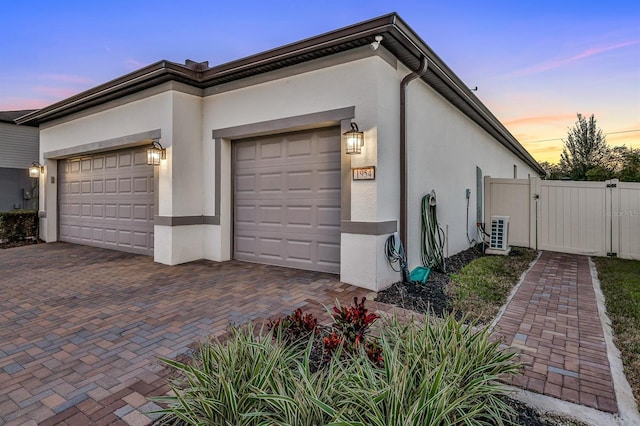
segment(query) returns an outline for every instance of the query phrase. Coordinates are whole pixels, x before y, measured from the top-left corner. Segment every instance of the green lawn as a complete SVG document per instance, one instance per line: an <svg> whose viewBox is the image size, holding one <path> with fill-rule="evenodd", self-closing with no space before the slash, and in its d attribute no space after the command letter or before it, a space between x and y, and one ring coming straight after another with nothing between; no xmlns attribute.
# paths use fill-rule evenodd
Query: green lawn
<svg viewBox="0 0 640 426"><path fill-rule="evenodd" d="M452 284L450 288L450 294L454 310L464 314L470 319L485 323L491 321L505 302L512 289L519 279L523 272L527 270L530 264L537 256L537 251L525 248L513 247L511 256L487 256L476 259L464 267L457 273L452 275Z"/></svg>
<svg viewBox="0 0 640 426"><path fill-rule="evenodd" d="M605 299L607 313L612 322L616 347L621 351L625 374L633 390L636 400L640 400L640 261L636 261L613 258L594 258Z"/></svg>

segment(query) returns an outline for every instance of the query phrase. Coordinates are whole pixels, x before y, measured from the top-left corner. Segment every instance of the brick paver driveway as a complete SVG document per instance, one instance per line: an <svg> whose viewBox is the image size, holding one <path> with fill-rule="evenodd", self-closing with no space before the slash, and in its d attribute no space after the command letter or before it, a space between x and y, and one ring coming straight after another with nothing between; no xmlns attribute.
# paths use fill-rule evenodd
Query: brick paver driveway
<svg viewBox="0 0 640 426"><path fill-rule="evenodd" d="M142 414L157 407L145 397L166 393L165 372L157 357L173 357L188 351L188 345L207 336L223 334L230 323L241 324L253 319L274 317L303 305L318 311L322 304L331 305L338 296L343 304L368 292L339 282L337 276L233 261L221 263L202 261L171 267L153 263L150 257L63 243L55 243L0 250L0 424L148 424L151 417Z"/></svg>

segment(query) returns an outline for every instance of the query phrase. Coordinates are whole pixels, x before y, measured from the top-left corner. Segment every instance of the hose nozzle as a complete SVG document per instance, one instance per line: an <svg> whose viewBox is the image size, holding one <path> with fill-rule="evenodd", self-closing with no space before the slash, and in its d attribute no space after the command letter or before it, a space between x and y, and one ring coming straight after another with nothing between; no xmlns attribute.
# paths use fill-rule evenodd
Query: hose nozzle
<svg viewBox="0 0 640 426"><path fill-rule="evenodd" d="M436 206L436 195L435 190L433 190L430 192L429 205L432 206Z"/></svg>

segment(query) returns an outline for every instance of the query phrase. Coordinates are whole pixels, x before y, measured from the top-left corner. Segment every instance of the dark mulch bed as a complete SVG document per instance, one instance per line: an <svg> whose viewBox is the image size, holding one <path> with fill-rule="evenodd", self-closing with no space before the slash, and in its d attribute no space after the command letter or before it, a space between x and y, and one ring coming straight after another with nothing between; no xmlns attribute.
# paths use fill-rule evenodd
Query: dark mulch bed
<svg viewBox="0 0 640 426"><path fill-rule="evenodd" d="M434 314L441 317L451 312L451 301L446 291L450 281L450 275L457 272L470 262L484 255L480 246L474 246L446 259L446 273L438 272L432 270L425 284L414 282L397 282L387 289L379 292L375 300L380 302L394 305L425 314Z"/></svg>
<svg viewBox="0 0 640 426"><path fill-rule="evenodd" d="M0 242L0 249L6 249L24 246L27 245L31 245L35 244L44 243L44 241L35 239L29 239L25 240L8 242Z"/></svg>

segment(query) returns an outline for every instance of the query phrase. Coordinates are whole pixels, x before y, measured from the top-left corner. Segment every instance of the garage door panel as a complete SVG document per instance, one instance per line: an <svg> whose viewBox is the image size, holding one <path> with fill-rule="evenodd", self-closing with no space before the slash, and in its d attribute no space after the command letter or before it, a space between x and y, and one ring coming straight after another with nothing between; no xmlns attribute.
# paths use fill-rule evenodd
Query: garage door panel
<svg viewBox="0 0 640 426"><path fill-rule="evenodd" d="M133 219L139 221L139 220L148 221L151 219L149 213L149 205L137 204L133 206Z"/></svg>
<svg viewBox="0 0 640 426"><path fill-rule="evenodd" d="M77 181L75 182L69 182L68 189L68 193L71 194L78 194L80 193L81 183Z"/></svg>
<svg viewBox="0 0 640 426"><path fill-rule="evenodd" d="M287 139L286 144L288 158L292 159L296 157L309 157L313 155L312 142L309 138L302 134L299 138L292 137ZM308 160L313 162L313 159Z"/></svg>
<svg viewBox="0 0 640 426"><path fill-rule="evenodd" d="M234 142L234 258L242 260L336 273L339 273L340 243L340 197L341 171L340 134L339 129L333 128L260 138Z"/></svg>
<svg viewBox="0 0 640 426"><path fill-rule="evenodd" d="M257 147L254 145L249 145L245 144L245 145L238 147L236 151L236 167L250 167L245 163L250 162L254 162L256 159L256 151Z"/></svg>
<svg viewBox="0 0 640 426"><path fill-rule="evenodd" d="M100 228L92 228L93 234L91 239L94 241L104 241L104 229Z"/></svg>
<svg viewBox="0 0 640 426"><path fill-rule="evenodd" d="M93 158L93 170L102 170L104 167L104 157L102 156L97 156Z"/></svg>
<svg viewBox="0 0 640 426"><path fill-rule="evenodd" d="M121 195L123 193L127 193L131 192L132 188L131 178L121 178L119 179L118 180L118 191Z"/></svg>
<svg viewBox="0 0 640 426"><path fill-rule="evenodd" d="M282 225L282 206L260 206L256 208L260 211L258 215L259 221L258 225L269 225L273 226L274 225L278 227Z"/></svg>
<svg viewBox="0 0 640 426"><path fill-rule="evenodd" d="M327 242L318 242L318 262L328 265L339 265L340 260L339 251L339 243Z"/></svg>
<svg viewBox="0 0 640 426"><path fill-rule="evenodd" d="M326 230L330 229L336 231L339 235L340 223L340 206L319 206L317 216L318 220L317 227Z"/></svg>
<svg viewBox="0 0 640 426"><path fill-rule="evenodd" d="M314 191L316 182L315 175L312 171L297 171L293 172L287 172L286 186L285 187L287 192L304 193L310 193Z"/></svg>
<svg viewBox="0 0 640 426"><path fill-rule="evenodd" d="M92 207L92 217L97 218L104 218L104 204L93 204Z"/></svg>
<svg viewBox="0 0 640 426"><path fill-rule="evenodd" d="M131 155L131 153L123 153L119 154L119 165L121 168L130 166L132 162Z"/></svg>
<svg viewBox="0 0 640 426"><path fill-rule="evenodd" d="M92 186L91 181L81 181L80 184L80 192L83 194L91 194L92 192Z"/></svg>
<svg viewBox="0 0 640 426"><path fill-rule="evenodd" d="M285 240L285 244L287 255L287 259L303 260L309 263L312 258L312 251L314 242L311 240L305 240L289 239Z"/></svg>
<svg viewBox="0 0 640 426"><path fill-rule="evenodd" d="M243 235L236 233L235 238L235 257L238 259L245 260L241 257L247 257L252 260L255 256L255 249L257 238L255 235Z"/></svg>
<svg viewBox="0 0 640 426"><path fill-rule="evenodd" d="M133 180L133 192L136 193L145 193L149 192L149 179L146 177L135 177Z"/></svg>
<svg viewBox="0 0 640 426"><path fill-rule="evenodd" d="M105 158L105 168L108 169L114 169L118 167L118 159L116 154L112 154L110 155L106 155Z"/></svg>
<svg viewBox="0 0 640 426"><path fill-rule="evenodd" d="M303 205L299 206L288 206L280 211L286 212L286 217L281 219L282 225L291 226L301 226L309 228L315 225L314 221L315 217L314 206L310 205Z"/></svg>
<svg viewBox="0 0 640 426"><path fill-rule="evenodd" d="M134 247L144 249L149 245L148 236L148 234L144 232L133 232L132 235L132 242Z"/></svg>
<svg viewBox="0 0 640 426"><path fill-rule="evenodd" d="M317 174L317 185L318 191L325 191L340 192L341 171L338 167L338 169L326 170L319 170Z"/></svg>
<svg viewBox="0 0 640 426"><path fill-rule="evenodd" d="M250 174L236 175L235 182L235 192L239 195L245 193L252 194L256 192L257 188L257 178L256 174Z"/></svg>
<svg viewBox="0 0 640 426"><path fill-rule="evenodd" d="M104 189L105 187L104 193L109 194L116 194L117 192L117 179L105 179L104 182Z"/></svg>
<svg viewBox="0 0 640 426"><path fill-rule="evenodd" d="M153 253L153 216L154 212L153 179L153 166L146 166L146 148L136 148L127 150L59 161L59 208L60 240L150 255Z"/></svg>
<svg viewBox="0 0 640 426"><path fill-rule="evenodd" d="M260 192L282 192L283 173L279 171L275 172L269 172L261 173L256 176L254 174L254 181L259 183L258 187ZM254 194L256 193L254 190Z"/></svg>
<svg viewBox="0 0 640 426"><path fill-rule="evenodd" d="M134 153L134 157L133 162L135 166L141 166L146 167L147 165L147 153L145 152L137 151Z"/></svg>
<svg viewBox="0 0 640 426"><path fill-rule="evenodd" d="M104 242L112 245L116 245L117 243L117 230L115 229L110 229L106 228L107 229L104 229Z"/></svg>
<svg viewBox="0 0 640 426"><path fill-rule="evenodd" d="M278 159L282 157L283 154L282 149L282 145L279 140L271 140L263 142L260 146L260 151L259 156L260 160Z"/></svg>
<svg viewBox="0 0 640 426"><path fill-rule="evenodd" d="M104 192L104 181L102 180L93 180L92 183L92 193L97 194L103 194Z"/></svg>

